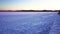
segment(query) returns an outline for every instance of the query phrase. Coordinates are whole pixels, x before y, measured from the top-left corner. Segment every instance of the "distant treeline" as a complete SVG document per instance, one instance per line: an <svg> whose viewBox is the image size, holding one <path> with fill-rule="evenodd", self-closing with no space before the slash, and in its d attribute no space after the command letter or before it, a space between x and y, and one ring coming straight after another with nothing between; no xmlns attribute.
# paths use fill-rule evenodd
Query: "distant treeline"
<svg viewBox="0 0 60 34"><path fill-rule="evenodd" d="M0 12L60 12L60 10L0 10Z"/></svg>
<svg viewBox="0 0 60 34"><path fill-rule="evenodd" d="M0 10L0 12L58 12L58 14L60 14L60 10Z"/></svg>

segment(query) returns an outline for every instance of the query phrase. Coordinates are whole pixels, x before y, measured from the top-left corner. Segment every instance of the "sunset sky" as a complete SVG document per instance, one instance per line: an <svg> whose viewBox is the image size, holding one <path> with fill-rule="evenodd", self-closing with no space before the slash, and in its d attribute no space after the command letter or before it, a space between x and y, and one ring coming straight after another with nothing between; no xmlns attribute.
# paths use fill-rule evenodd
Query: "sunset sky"
<svg viewBox="0 0 60 34"><path fill-rule="evenodd" d="M60 8L60 0L0 0L0 10L59 10Z"/></svg>

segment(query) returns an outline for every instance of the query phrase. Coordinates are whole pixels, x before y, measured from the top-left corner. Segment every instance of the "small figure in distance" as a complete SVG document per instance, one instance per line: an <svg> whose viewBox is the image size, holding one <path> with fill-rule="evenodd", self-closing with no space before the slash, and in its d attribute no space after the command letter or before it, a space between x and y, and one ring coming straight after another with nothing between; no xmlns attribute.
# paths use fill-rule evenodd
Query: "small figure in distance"
<svg viewBox="0 0 60 34"><path fill-rule="evenodd" d="M60 14L60 11L58 11L58 14Z"/></svg>

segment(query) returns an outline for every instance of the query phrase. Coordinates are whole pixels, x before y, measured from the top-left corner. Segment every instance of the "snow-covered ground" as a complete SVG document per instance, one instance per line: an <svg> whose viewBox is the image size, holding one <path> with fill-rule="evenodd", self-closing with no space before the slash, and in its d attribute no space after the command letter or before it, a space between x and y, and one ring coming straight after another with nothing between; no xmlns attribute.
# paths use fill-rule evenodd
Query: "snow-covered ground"
<svg viewBox="0 0 60 34"><path fill-rule="evenodd" d="M60 32L60 15L57 14L57 12L44 12L46 13L39 12L41 13L28 13L24 14L20 13L20 14L17 13L13 15L11 14L12 15L8 14L10 15L2 15L1 13L0 18L0 34L59 34Z"/></svg>

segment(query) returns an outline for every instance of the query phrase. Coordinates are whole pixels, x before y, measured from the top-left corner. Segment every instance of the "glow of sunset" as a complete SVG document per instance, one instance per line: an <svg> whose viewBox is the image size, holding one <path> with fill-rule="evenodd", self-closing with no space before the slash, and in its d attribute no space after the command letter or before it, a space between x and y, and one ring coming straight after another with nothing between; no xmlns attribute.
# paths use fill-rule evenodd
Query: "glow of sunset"
<svg viewBox="0 0 60 34"><path fill-rule="evenodd" d="M60 10L60 0L0 0L0 10Z"/></svg>

